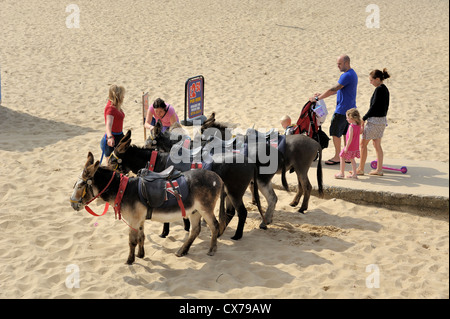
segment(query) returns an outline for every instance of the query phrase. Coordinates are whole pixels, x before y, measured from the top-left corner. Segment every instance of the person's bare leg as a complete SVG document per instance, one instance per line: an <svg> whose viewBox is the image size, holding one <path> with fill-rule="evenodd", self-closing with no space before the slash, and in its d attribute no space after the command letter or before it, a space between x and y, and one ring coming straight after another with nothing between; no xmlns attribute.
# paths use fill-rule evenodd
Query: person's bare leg
<svg viewBox="0 0 450 319"><path fill-rule="evenodd" d="M382 175L383 173L383 166L384 154L381 145L381 139L374 139L373 142L374 147L376 152L377 158L377 169L371 172L372 173L376 173L376 175Z"/></svg>
<svg viewBox="0 0 450 319"><path fill-rule="evenodd" d="M368 144L370 141L371 140L361 139L360 150L360 162L358 167L356 171L357 174L362 175L364 174L364 169L367 158L368 152Z"/></svg>

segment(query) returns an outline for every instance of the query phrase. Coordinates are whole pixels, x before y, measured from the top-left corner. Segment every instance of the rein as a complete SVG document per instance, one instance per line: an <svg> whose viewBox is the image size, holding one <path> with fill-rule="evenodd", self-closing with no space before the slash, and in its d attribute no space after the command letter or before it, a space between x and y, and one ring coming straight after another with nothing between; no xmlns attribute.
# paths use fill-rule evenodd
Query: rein
<svg viewBox="0 0 450 319"><path fill-rule="evenodd" d="M133 230L137 232L137 230L129 225L121 216L120 209L121 211L121 204L123 196L129 180L127 176L120 174L120 183L118 192L115 199L114 204L115 217L122 221ZM105 215L109 208L109 204L110 203L106 202L104 210L102 214L96 214L88 205L101 196L108 188L115 177L116 171L114 171L112 176L110 180L103 190L90 200L86 203L85 208L87 212L94 216L99 217Z"/></svg>
<svg viewBox="0 0 450 319"><path fill-rule="evenodd" d="M99 215L94 212L93 211L88 205L103 194L110 185L115 176L116 172L114 171L112 176L110 180L104 189L100 192L94 197L86 203L85 208L90 214L97 217L105 215L109 207L109 203L107 202L106 201L105 208L102 214Z"/></svg>

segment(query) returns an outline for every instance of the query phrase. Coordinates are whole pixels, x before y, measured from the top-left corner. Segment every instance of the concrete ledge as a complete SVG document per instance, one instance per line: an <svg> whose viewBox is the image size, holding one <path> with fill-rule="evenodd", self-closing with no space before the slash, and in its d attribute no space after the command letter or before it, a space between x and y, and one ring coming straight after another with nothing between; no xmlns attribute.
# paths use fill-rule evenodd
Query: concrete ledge
<svg viewBox="0 0 450 319"><path fill-rule="evenodd" d="M417 195L409 194L402 194L390 192L355 189L332 186L324 186L324 198L327 199L336 198L360 204L371 204L400 210L417 211L426 211L430 210L436 212L445 213L449 214L449 198L442 196ZM297 191L297 185L288 184L292 193ZM284 190L281 184L273 183L274 189ZM314 196L319 196L317 187L313 187L312 194Z"/></svg>
<svg viewBox="0 0 450 319"><path fill-rule="evenodd" d="M359 181L338 180L333 177L339 171L339 165L322 165L324 194L326 199L336 198L360 204L376 205L403 211L418 212L423 211L449 214L449 164L444 162L418 161L391 159L385 159L386 165L392 167L408 166L408 172L404 174L395 171L385 170L383 177L365 175L359 177ZM314 162L309 170L308 175L313 188L312 195L318 196L317 180L316 173L317 162ZM286 178L291 191L297 191L297 178L295 173L287 173ZM280 175L276 175L273 179L274 188L283 190ZM370 163L366 163L365 172L371 171Z"/></svg>

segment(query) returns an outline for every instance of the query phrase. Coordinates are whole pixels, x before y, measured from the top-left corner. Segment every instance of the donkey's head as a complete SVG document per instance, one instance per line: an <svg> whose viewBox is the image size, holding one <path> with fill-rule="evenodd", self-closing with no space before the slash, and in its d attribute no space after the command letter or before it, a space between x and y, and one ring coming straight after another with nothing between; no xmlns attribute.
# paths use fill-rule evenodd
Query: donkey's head
<svg viewBox="0 0 450 319"><path fill-rule="evenodd" d="M73 192L70 198L71 205L74 210L78 211L83 208L90 199L94 197L93 185L93 178L101 162L98 161L94 163L94 159L93 155L90 151L88 154L87 161L79 178L75 183Z"/></svg>
<svg viewBox="0 0 450 319"><path fill-rule="evenodd" d="M131 130L129 130L126 134L120 141L116 146L115 148L108 159L108 166L110 166L113 170L117 170L125 174L129 172L130 170L129 168L124 166L123 162L125 155L131 144Z"/></svg>
<svg viewBox="0 0 450 319"><path fill-rule="evenodd" d="M159 119L157 123L154 127L150 133L150 135L146 142L145 147L151 149L156 149L165 152L170 152L172 146L180 141L184 136L188 136L187 132L186 132L178 122L174 123L168 130L163 130L163 126Z"/></svg>

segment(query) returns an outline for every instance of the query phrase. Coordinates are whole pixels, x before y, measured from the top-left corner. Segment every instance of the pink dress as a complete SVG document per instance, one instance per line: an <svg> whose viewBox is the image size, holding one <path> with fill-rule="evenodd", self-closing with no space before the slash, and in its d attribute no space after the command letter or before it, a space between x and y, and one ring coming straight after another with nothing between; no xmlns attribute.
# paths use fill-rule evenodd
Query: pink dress
<svg viewBox="0 0 450 319"><path fill-rule="evenodd" d="M353 129L353 137L346 153L344 148L340 153L340 157L343 157L345 160L349 160L356 157L356 158L360 158L360 152L359 148L360 134L361 126L356 124L350 124L350 125ZM349 137L349 131L351 130L347 130L346 138L347 142Z"/></svg>

